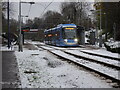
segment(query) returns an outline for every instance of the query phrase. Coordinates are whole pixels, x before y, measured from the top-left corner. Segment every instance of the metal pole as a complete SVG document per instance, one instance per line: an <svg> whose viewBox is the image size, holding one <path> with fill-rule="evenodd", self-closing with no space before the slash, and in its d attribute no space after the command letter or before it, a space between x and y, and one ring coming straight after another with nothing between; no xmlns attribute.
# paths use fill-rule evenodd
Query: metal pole
<svg viewBox="0 0 120 90"><path fill-rule="evenodd" d="M23 37L22 38L23 46L24 44L24 32L23 31L21 32ZM22 28L23 26L23 17L25 16L21 16L22 22Z"/></svg>
<svg viewBox="0 0 120 90"><path fill-rule="evenodd" d="M19 5L19 51L23 52L21 51L23 51L22 44L22 39L21 26L21 0L20 0Z"/></svg>
<svg viewBox="0 0 120 90"><path fill-rule="evenodd" d="M105 30L106 28L105 37L105 41L107 41L107 16L105 12Z"/></svg>
<svg viewBox="0 0 120 90"><path fill-rule="evenodd" d="M89 15L88 17L88 32L89 30Z"/></svg>
<svg viewBox="0 0 120 90"><path fill-rule="evenodd" d="M100 32L102 30L102 26L101 26L102 24L101 22L102 22L102 9L100 8ZM99 47L102 47L102 35L99 35ZM100 6L101 7L101 6Z"/></svg>
<svg viewBox="0 0 120 90"><path fill-rule="evenodd" d="M8 23L7 21L8 25L8 50L10 47L10 30L9 17L9 0L8 0L7 5L7 13L8 17L7 15L8 19Z"/></svg>
<svg viewBox="0 0 120 90"><path fill-rule="evenodd" d="M101 24L102 20L102 13L101 2L100 5L100 31L102 27L101 25L102 23Z"/></svg>
<svg viewBox="0 0 120 90"><path fill-rule="evenodd" d="M113 24L114 34L114 42L116 39L116 23Z"/></svg>

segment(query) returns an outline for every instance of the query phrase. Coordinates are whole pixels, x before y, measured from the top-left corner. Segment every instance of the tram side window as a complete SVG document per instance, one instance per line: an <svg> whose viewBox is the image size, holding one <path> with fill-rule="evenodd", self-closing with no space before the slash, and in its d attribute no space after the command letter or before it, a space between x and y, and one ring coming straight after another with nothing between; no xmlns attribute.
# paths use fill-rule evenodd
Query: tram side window
<svg viewBox="0 0 120 90"><path fill-rule="evenodd" d="M47 32L47 41L49 41L49 37Z"/></svg>
<svg viewBox="0 0 120 90"><path fill-rule="evenodd" d="M46 39L48 42L48 34L46 34Z"/></svg>
<svg viewBox="0 0 120 90"><path fill-rule="evenodd" d="M59 39L60 34L58 30L55 35L56 35L56 39L59 40Z"/></svg>
<svg viewBox="0 0 120 90"><path fill-rule="evenodd" d="M56 32L54 32L53 35L53 40L56 40Z"/></svg>
<svg viewBox="0 0 120 90"><path fill-rule="evenodd" d="M51 33L49 37L51 42L52 39L52 35L51 37L52 34Z"/></svg>
<svg viewBox="0 0 120 90"><path fill-rule="evenodd" d="M52 40L54 40L54 34L53 32L51 38L52 36Z"/></svg>
<svg viewBox="0 0 120 90"><path fill-rule="evenodd" d="M55 32L53 32L52 35L52 40L55 40Z"/></svg>
<svg viewBox="0 0 120 90"><path fill-rule="evenodd" d="M65 35L64 28L62 28L62 38L65 39Z"/></svg>
<svg viewBox="0 0 120 90"><path fill-rule="evenodd" d="M46 33L44 36L44 40L46 41Z"/></svg>

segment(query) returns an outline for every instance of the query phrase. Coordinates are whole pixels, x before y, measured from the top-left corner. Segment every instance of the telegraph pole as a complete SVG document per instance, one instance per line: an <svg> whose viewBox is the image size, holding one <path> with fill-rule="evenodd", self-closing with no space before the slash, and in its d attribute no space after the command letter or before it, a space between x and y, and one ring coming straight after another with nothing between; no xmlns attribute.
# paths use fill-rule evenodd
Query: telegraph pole
<svg viewBox="0 0 120 90"><path fill-rule="evenodd" d="M23 52L23 48L22 46L23 42L22 44L22 39L21 26L21 0L20 0L19 5L19 52Z"/></svg>
<svg viewBox="0 0 120 90"><path fill-rule="evenodd" d="M102 29L102 11L100 7L100 30ZM101 6L100 6L101 7Z"/></svg>
<svg viewBox="0 0 120 90"><path fill-rule="evenodd" d="M10 30L9 17L9 0L8 0L7 5L7 12L8 22L7 20L8 28L8 50L10 47Z"/></svg>
<svg viewBox="0 0 120 90"><path fill-rule="evenodd" d="M22 48L23 44L23 37L21 29L21 15L22 17L21 12L21 3L28 3L32 5L33 4L35 4L35 2L21 2L21 0L19 2L19 52L23 52L23 46Z"/></svg>

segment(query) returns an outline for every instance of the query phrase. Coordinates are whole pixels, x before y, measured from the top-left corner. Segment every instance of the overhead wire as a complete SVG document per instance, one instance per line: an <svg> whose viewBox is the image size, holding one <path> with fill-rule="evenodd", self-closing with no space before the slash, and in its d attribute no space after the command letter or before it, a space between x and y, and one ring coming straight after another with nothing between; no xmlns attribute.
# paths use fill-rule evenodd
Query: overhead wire
<svg viewBox="0 0 120 90"><path fill-rule="evenodd" d="M31 3L29 9L28 14L28 18L29 16L32 5ZM33 2L34 0L31 1Z"/></svg>
<svg viewBox="0 0 120 90"><path fill-rule="evenodd" d="M28 18L30 13L32 5L31 3L30 5L27 16L28 16L27 18ZM34 0L31 1L33 2ZM26 20L27 20L27 19L26 19Z"/></svg>
<svg viewBox="0 0 120 90"><path fill-rule="evenodd" d="M44 13L47 8L52 4L54 0L52 0L44 9L40 16L41 17Z"/></svg>
<svg viewBox="0 0 120 90"><path fill-rule="evenodd" d="M45 8L45 6L44 5L40 3L35 3L37 4Z"/></svg>
<svg viewBox="0 0 120 90"><path fill-rule="evenodd" d="M32 4L30 4L29 11L28 12L28 16L29 16Z"/></svg>

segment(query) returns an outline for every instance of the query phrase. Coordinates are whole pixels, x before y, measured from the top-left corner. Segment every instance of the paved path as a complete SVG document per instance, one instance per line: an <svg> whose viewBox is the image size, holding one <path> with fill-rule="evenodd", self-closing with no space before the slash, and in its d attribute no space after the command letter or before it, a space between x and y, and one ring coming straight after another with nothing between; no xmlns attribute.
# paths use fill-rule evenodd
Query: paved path
<svg viewBox="0 0 120 90"><path fill-rule="evenodd" d="M20 86L20 82L18 73L19 71L17 65L18 67L17 63L16 58L14 54L14 51L2 51L2 88L18 88Z"/></svg>

